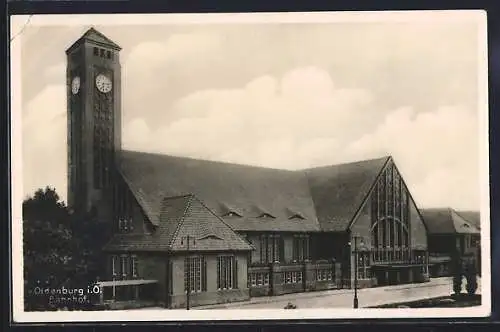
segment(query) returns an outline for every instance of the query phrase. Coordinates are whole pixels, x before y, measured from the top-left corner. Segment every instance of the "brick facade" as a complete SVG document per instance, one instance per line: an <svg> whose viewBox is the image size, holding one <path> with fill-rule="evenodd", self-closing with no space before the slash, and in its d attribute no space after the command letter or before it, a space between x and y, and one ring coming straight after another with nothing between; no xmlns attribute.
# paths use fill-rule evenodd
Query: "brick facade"
<svg viewBox="0 0 500 332"><path fill-rule="evenodd" d="M250 297L247 281L247 255L236 255L237 265L237 284L235 289L225 290L217 289L217 260L218 254L203 254L206 261L207 290L197 293L191 294L190 301L190 306L194 306L214 304L220 304L230 302L247 301ZM171 257L172 271L172 289L170 293L169 308L182 308L186 307L187 296L184 287L184 256Z"/></svg>
<svg viewBox="0 0 500 332"><path fill-rule="evenodd" d="M256 266L250 266L248 269L250 294L252 297L259 296L273 296L291 293L303 292L341 288L341 264L324 261L313 262L311 261L306 261L302 263L286 264L274 263L266 265Z"/></svg>

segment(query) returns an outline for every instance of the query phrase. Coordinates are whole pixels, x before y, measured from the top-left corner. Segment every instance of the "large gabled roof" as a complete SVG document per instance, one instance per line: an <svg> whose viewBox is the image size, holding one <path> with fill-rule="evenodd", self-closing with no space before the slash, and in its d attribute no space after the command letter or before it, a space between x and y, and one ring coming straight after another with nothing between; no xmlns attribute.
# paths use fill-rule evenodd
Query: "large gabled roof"
<svg viewBox="0 0 500 332"><path fill-rule="evenodd" d="M422 209L421 212L422 216L430 234L479 234L479 230L473 223L466 219L451 208L432 208L428 209Z"/></svg>
<svg viewBox="0 0 500 332"><path fill-rule="evenodd" d="M309 182L311 194L315 205L315 208L322 230L327 231L342 231L348 228L357 211L362 205L382 170L390 159L390 156L381 158L337 165L328 166L309 169L305 171Z"/></svg>
<svg viewBox="0 0 500 332"><path fill-rule="evenodd" d="M106 246L104 250L115 251L163 251L172 252L189 250L194 252L201 251L247 251L252 250L252 246L237 234L220 218L211 211L198 199L192 194L162 199L159 222L152 233L133 234L116 234ZM188 248L188 236L190 240Z"/></svg>
<svg viewBox="0 0 500 332"><path fill-rule="evenodd" d="M320 230L313 202L310 193L307 178L300 172L243 165L140 152L122 151L118 165L119 169L153 224L159 223L162 198L190 194L194 194L213 212L224 219L233 229L240 231L288 231L303 232ZM290 211L302 216L304 218L291 218ZM266 213L272 217L262 217ZM230 216L230 211L235 214Z"/></svg>
<svg viewBox="0 0 500 332"><path fill-rule="evenodd" d="M160 223L163 198L193 194L200 199L207 208L221 218L236 231L274 231L287 232L346 231L354 217L369 193L379 174L391 158L387 157L336 165L293 171L252 166L140 152L122 151L118 163L119 170L151 222L156 225Z"/></svg>

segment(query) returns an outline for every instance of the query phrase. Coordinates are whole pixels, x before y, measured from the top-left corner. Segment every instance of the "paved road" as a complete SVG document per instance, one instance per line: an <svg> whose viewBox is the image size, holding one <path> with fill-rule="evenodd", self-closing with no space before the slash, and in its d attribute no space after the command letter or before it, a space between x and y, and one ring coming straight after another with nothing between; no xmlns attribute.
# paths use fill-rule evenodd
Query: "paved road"
<svg viewBox="0 0 500 332"><path fill-rule="evenodd" d="M353 290L347 290L343 289L317 292L290 294L272 297L263 297L253 298L249 301L222 305L216 305L192 308L195 309L217 309L222 308L245 309L260 309L264 308L273 309L282 309L290 302L294 303L299 308L352 308L353 302ZM362 289L358 291L359 305L361 307L373 306L391 303L404 302L449 295L452 293L452 278L434 278L427 283L392 286ZM479 284L478 293L480 293L480 279Z"/></svg>

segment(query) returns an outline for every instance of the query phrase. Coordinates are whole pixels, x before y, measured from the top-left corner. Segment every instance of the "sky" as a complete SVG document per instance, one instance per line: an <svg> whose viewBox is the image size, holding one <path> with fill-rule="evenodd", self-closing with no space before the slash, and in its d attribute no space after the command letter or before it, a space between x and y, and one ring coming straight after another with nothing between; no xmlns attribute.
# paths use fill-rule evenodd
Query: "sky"
<svg viewBox="0 0 500 332"><path fill-rule="evenodd" d="M477 21L463 20L349 22L344 20L332 23L263 23L114 25L98 24L93 26L121 46L122 84L123 148L128 149L279 168L296 169L392 155L418 206L479 210L480 200L479 145L479 105L479 33ZM40 187L53 186L66 201L66 65L65 50L89 28L89 24L59 26L38 24L36 15L20 36L21 52L21 103L23 163L23 192L26 197Z"/></svg>

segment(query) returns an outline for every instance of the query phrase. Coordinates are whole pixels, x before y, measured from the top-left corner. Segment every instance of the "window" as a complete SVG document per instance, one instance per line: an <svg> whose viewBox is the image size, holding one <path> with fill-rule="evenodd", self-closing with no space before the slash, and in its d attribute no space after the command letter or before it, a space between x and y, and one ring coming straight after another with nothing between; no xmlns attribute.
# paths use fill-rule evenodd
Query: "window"
<svg viewBox="0 0 500 332"><path fill-rule="evenodd" d="M256 286L257 282L257 274L255 273L251 273L249 276L248 280L249 286L249 287L252 286Z"/></svg>
<svg viewBox="0 0 500 332"><path fill-rule="evenodd" d="M284 283L286 284L290 284L301 283L302 281L302 272L300 271L292 271L290 272L284 272Z"/></svg>
<svg viewBox="0 0 500 332"><path fill-rule="evenodd" d="M118 274L119 269L118 256L114 255L111 258L111 270L113 278L117 276Z"/></svg>
<svg viewBox="0 0 500 332"><path fill-rule="evenodd" d="M227 212L227 213L222 216L224 217L241 217L241 215L233 211L231 211Z"/></svg>
<svg viewBox="0 0 500 332"><path fill-rule="evenodd" d="M133 255L132 257L131 255L132 274L132 277L137 277L137 256Z"/></svg>
<svg viewBox="0 0 500 332"><path fill-rule="evenodd" d="M219 256L217 263L217 289L222 290L237 289L237 264L234 256Z"/></svg>
<svg viewBox="0 0 500 332"><path fill-rule="evenodd" d="M409 254L407 246L409 242L409 217L408 205L409 195L405 187L402 179L395 167L391 165L382 173L372 193L371 200L372 242L375 249L373 256L374 261L395 261L408 260Z"/></svg>
<svg viewBox="0 0 500 332"><path fill-rule="evenodd" d="M369 254L367 253L358 253L357 257L358 261L358 267L357 265L358 271L357 270L358 275L358 279L366 279L371 277L369 267L370 269L369 258Z"/></svg>
<svg viewBox="0 0 500 332"><path fill-rule="evenodd" d="M184 263L184 275L185 293L189 289L191 293L195 293L203 291L206 291L206 263L204 257L194 256L196 257L186 257Z"/></svg>
<svg viewBox="0 0 500 332"><path fill-rule="evenodd" d="M269 285L269 273L265 272L258 272L254 273L250 273L249 278L249 286L265 286Z"/></svg>
<svg viewBox="0 0 500 332"><path fill-rule="evenodd" d="M125 255L123 255L119 258L121 259L121 267L122 277L124 277L124 278L128 276L129 266L129 257Z"/></svg>
<svg viewBox="0 0 500 332"><path fill-rule="evenodd" d="M111 53L108 49L108 51L106 51L106 57L107 59L111 59Z"/></svg>
<svg viewBox="0 0 500 332"><path fill-rule="evenodd" d="M309 259L309 236L307 235L295 235L293 241L293 260L296 261L301 262L307 259Z"/></svg>
<svg viewBox="0 0 500 332"><path fill-rule="evenodd" d="M105 57L105 50L104 49L100 49L100 57Z"/></svg>
<svg viewBox="0 0 500 332"><path fill-rule="evenodd" d="M118 223L119 229L121 232L125 232L129 231L133 229L132 224L132 219L128 218L119 218Z"/></svg>
<svg viewBox="0 0 500 332"><path fill-rule="evenodd" d="M318 269L316 273L317 279L317 281L323 281L332 280L333 278L332 270L328 269Z"/></svg>
<svg viewBox="0 0 500 332"><path fill-rule="evenodd" d="M283 256L283 245L280 236L271 234L272 235L261 235L260 240L260 263L268 263L279 262Z"/></svg>
<svg viewBox="0 0 500 332"><path fill-rule="evenodd" d="M98 56L99 54L99 50L96 46L95 48L94 46L93 51L94 56Z"/></svg>
<svg viewBox="0 0 500 332"><path fill-rule="evenodd" d="M469 249L473 247L474 246L473 244L473 240L471 235L465 235L466 241L466 249ZM469 227L468 224L467 227Z"/></svg>

